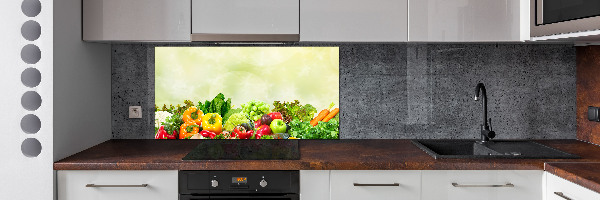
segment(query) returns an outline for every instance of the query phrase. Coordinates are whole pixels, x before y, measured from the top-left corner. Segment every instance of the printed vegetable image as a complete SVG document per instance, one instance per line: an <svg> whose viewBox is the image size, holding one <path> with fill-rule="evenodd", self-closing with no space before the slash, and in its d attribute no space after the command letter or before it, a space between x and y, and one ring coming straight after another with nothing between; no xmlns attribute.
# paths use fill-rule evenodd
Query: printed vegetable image
<svg viewBox="0 0 600 200"><path fill-rule="evenodd" d="M194 123L201 126L202 120L203 113L202 110L197 110L197 108L193 106L192 106L186 110L182 116L184 122L187 123ZM197 111L196 115L196 119L193 119L192 117L192 113L196 112Z"/></svg>
<svg viewBox="0 0 600 200"><path fill-rule="evenodd" d="M189 123L183 123L185 124L181 125L179 135L179 139L188 139L199 132L199 126L192 122L187 122ZM189 128L193 129L190 132Z"/></svg>
<svg viewBox="0 0 600 200"><path fill-rule="evenodd" d="M220 93L211 101L206 100L204 103L198 102L198 109L202 110L204 114L205 113L216 113L220 115L221 116L225 116L227 113L231 108L231 98L225 100L225 96L221 93Z"/></svg>
<svg viewBox="0 0 600 200"><path fill-rule="evenodd" d="M274 109L272 110L274 113L278 113L283 116L283 120L288 123L292 120L297 119L303 121L310 121L313 117L317 110L311 104L301 105L299 101L297 100L291 102L285 102L281 103L280 101L274 101L273 106L274 104Z"/></svg>
<svg viewBox="0 0 600 200"><path fill-rule="evenodd" d="M310 121L310 123L312 126L316 126L320 121L327 122L338 114L339 110L338 108L334 109L333 112L330 112L330 110L334 105L332 102L329 107L330 108L324 109L314 118L314 119Z"/></svg>
<svg viewBox="0 0 600 200"><path fill-rule="evenodd" d="M169 46L159 45L153 48L154 67L152 84L155 104L153 112L154 116L154 134L157 139L303 139L339 139L339 123L340 109L339 105L340 99L340 72L339 47L321 46L271 46L249 46L243 45L223 46L215 45Z"/></svg>
<svg viewBox="0 0 600 200"><path fill-rule="evenodd" d="M336 108L334 109L322 120L323 122L327 122L336 116L339 112L339 108Z"/></svg>
<svg viewBox="0 0 600 200"><path fill-rule="evenodd" d="M219 113L205 113L188 100L184 100L184 106L163 106L164 110L158 109L155 113L155 124L161 122L160 126L155 128L155 139L339 139L339 108L332 109L333 103L316 115L316 109L309 104L302 105L296 100L290 103L286 102L275 101L273 112L269 112L268 107L265 103L252 100L243 105L239 108L227 107L227 120L223 119ZM222 99L222 95L218 95L215 106Z"/></svg>
<svg viewBox="0 0 600 200"><path fill-rule="evenodd" d="M270 125L270 128L273 133L285 133L287 129L287 127L284 121L280 119L276 119L272 121Z"/></svg>
<svg viewBox="0 0 600 200"><path fill-rule="evenodd" d="M222 120L221 116L217 113L208 113L202 117L202 125L203 130L205 130L213 132L217 134L221 133L222 131Z"/></svg>
<svg viewBox="0 0 600 200"><path fill-rule="evenodd" d="M233 134L238 135L236 136L240 139L248 139L252 137L254 133L254 131L252 130L247 130L242 126L241 125L234 128Z"/></svg>
<svg viewBox="0 0 600 200"><path fill-rule="evenodd" d="M236 113L232 115L228 119L223 126L223 129L232 132L235 127L244 123L246 123L250 122L250 121L247 116L243 113Z"/></svg>
<svg viewBox="0 0 600 200"><path fill-rule="evenodd" d="M250 117L248 118L254 121L259 120L261 120L260 119L264 113L265 114L269 113L269 105L263 102L253 100L241 105L242 109L242 112L248 116Z"/></svg>
<svg viewBox="0 0 600 200"><path fill-rule="evenodd" d="M265 114L261 117L260 124L265 125L270 125L273 120L276 119L282 119L280 118L273 118L269 115L267 114Z"/></svg>

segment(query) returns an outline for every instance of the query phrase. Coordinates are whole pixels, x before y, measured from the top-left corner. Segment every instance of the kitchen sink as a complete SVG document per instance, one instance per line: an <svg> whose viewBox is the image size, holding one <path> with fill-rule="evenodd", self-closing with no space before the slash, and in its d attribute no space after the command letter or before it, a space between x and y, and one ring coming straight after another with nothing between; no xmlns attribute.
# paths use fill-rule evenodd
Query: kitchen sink
<svg viewBox="0 0 600 200"><path fill-rule="evenodd" d="M558 150L532 141L515 141L503 140L483 142L483 143L476 140L411 140L415 145L436 159L453 158L502 158L525 159L575 159L580 158L579 156Z"/></svg>

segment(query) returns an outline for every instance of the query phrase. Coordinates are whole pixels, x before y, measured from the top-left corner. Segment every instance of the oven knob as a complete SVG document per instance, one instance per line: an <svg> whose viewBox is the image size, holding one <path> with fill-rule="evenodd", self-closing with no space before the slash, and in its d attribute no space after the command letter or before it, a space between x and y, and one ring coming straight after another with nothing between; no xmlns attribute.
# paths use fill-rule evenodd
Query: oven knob
<svg viewBox="0 0 600 200"><path fill-rule="evenodd" d="M267 185L267 181L265 181L264 179L260 181L259 185L262 187L266 187Z"/></svg>
<svg viewBox="0 0 600 200"><path fill-rule="evenodd" d="M211 180L211 186L214 187L218 187L218 181L216 180Z"/></svg>

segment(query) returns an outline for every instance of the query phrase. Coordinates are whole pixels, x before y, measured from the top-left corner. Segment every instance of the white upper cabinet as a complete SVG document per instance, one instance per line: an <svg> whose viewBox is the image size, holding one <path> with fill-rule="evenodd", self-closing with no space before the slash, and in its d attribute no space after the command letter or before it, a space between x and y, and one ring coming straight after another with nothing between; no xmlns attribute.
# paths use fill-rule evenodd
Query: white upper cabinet
<svg viewBox="0 0 600 200"><path fill-rule="evenodd" d="M328 41L351 42L405 42L408 38L408 0L372 0L368 1L364 0L302 0L300 6L300 41Z"/></svg>
<svg viewBox="0 0 600 200"><path fill-rule="evenodd" d="M190 41L190 21L191 17L190 0L83 0L83 41Z"/></svg>
<svg viewBox="0 0 600 200"><path fill-rule="evenodd" d="M530 39L530 9L529 0L410 0L409 5L409 41L424 42L470 42L493 41L522 41Z"/></svg>
<svg viewBox="0 0 600 200"><path fill-rule="evenodd" d="M299 31L300 4L299 0L196 0L192 0L192 40L197 41L275 41L279 40L277 36L295 36L297 42Z"/></svg>

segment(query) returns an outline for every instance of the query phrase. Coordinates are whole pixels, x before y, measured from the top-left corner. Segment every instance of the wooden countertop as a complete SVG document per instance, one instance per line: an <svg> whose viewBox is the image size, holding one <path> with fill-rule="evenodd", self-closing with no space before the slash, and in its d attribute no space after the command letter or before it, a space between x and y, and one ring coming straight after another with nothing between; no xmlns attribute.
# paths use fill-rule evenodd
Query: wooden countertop
<svg viewBox="0 0 600 200"><path fill-rule="evenodd" d="M554 148L581 156L581 159L444 159L436 160L414 145L408 140L382 140L299 140L301 160L214 160L182 161L183 157L199 144L203 140L110 140L54 163L54 170L543 170L545 162L600 162L600 147L595 145L575 140L535 140L540 143Z"/></svg>
<svg viewBox="0 0 600 200"><path fill-rule="evenodd" d="M594 191L600 193L600 162L587 163L585 162L553 162L545 164L545 170L549 172L562 178L577 184Z"/></svg>

